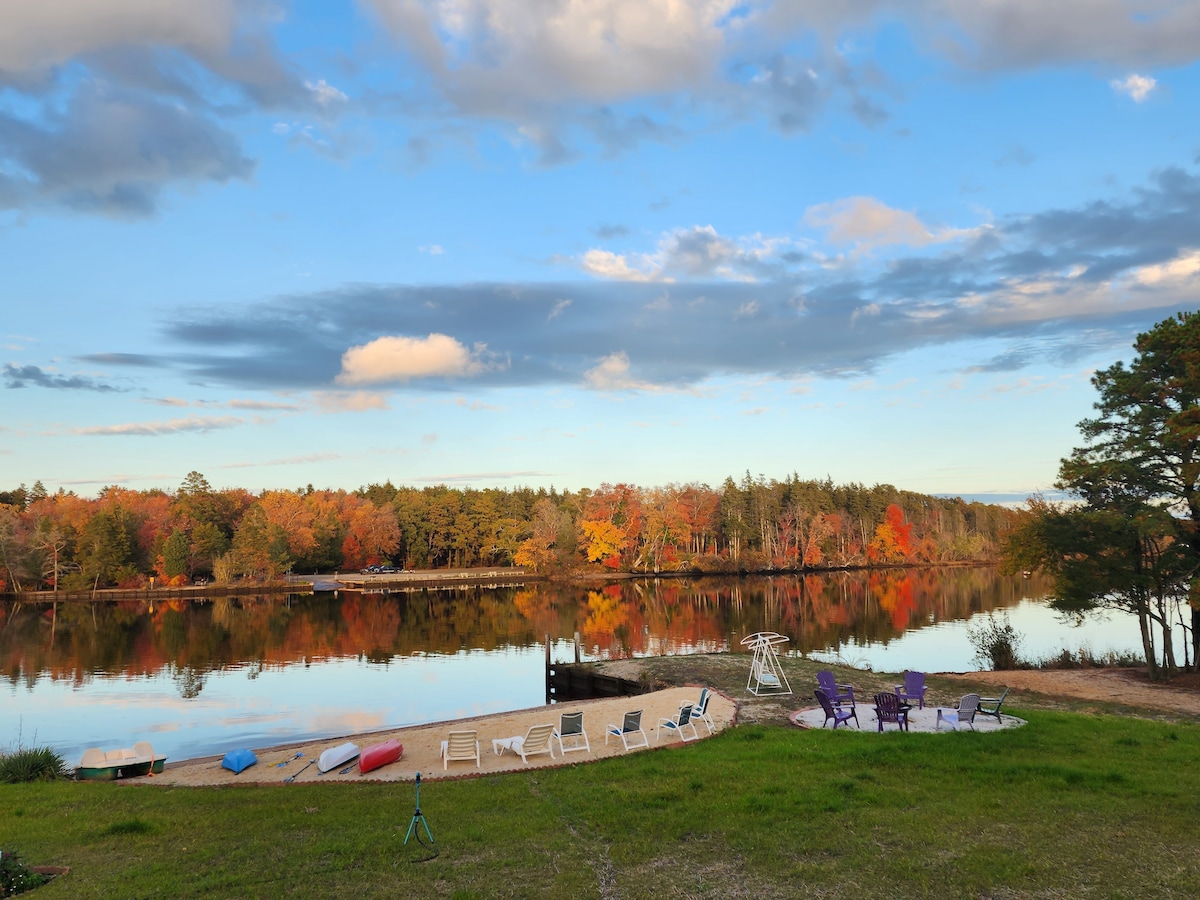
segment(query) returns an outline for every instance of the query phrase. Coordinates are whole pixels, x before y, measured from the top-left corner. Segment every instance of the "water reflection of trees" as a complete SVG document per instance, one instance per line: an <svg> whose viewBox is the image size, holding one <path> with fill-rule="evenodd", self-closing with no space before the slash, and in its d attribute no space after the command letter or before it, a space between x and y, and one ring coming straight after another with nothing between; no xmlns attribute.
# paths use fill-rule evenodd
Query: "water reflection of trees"
<svg viewBox="0 0 1200 900"><path fill-rule="evenodd" d="M182 600L107 603L9 604L0 608L0 661L9 684L33 686L41 676L81 683L94 674L153 675L169 669L185 697L198 695L207 673L237 666L255 674L266 668L327 658L360 658L376 664L411 654L453 654L466 650L532 646L546 638L571 638L578 632L583 653L600 657L723 650L753 631L776 630L791 636L793 651L836 649L847 643L887 643L909 630L1014 605L1026 596L1044 596L1044 586L1035 579L1008 578L982 568L884 570L767 578L627 580L606 584L540 584L508 588L280 597L221 597L205 603Z"/></svg>

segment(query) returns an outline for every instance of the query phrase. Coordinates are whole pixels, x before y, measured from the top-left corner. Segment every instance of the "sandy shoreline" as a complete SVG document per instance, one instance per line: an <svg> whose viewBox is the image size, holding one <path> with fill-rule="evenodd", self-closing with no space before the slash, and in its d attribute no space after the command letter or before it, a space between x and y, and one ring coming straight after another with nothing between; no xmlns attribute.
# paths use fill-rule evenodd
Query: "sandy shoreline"
<svg viewBox="0 0 1200 900"><path fill-rule="evenodd" d="M592 761L625 753L620 741L614 738L605 744L605 727L621 722L625 712L640 709L650 749L682 744L678 737L664 730L659 741L655 732L660 719L674 717L683 703L695 703L701 694L699 686L666 689L634 697L565 702L523 710L410 727L253 749L259 762L237 775L221 767L221 756L169 763L159 776L123 780L122 784L199 786L253 783L286 785L285 779L295 775L295 784L321 782L414 781L418 771L423 779L455 778ZM544 754L531 757L527 763L511 752L495 755L492 740L524 735L530 726L545 723L559 724L560 715L582 709L591 752L571 752L561 757L555 744L554 760ZM360 776L356 762L345 775L339 774L346 766L321 774L315 761L324 750L352 741L363 748L395 738L401 741L405 750L400 760ZM480 767L471 762L452 762L445 769L440 758L440 744L451 730L476 729L480 747ZM708 710L718 732L735 722L736 704L731 698L713 691ZM708 738L708 729L698 722L699 738Z"/></svg>
<svg viewBox="0 0 1200 900"><path fill-rule="evenodd" d="M656 741L655 727L659 720L676 714L681 703L698 701L701 688L694 684L633 697L568 702L485 716L255 748L259 762L239 775L220 768L221 756L169 762L162 775L124 780L119 784L172 785L285 784L285 778L296 775L296 783L374 781L413 781L419 771L424 779L456 778L594 761L624 753L620 741L603 742L606 725L620 722L625 711L641 709L651 749L681 745L670 733ZM1020 692L1124 703L1145 708L1200 714L1200 679L1179 678L1171 686L1146 684L1143 673L1124 669L1092 669L1075 671L1030 671L940 673L938 677L997 685L997 693L1005 684ZM526 763L512 753L492 753L492 739L523 735L532 724L558 724L561 713L582 710L592 752L534 756ZM824 718L803 689L788 697L750 698L735 690L739 699L714 690L709 710L718 732L739 721L758 721L755 711L776 709L779 717L796 725L821 728ZM402 759L362 776L355 765L346 775L338 774L345 766L320 775L315 761L323 751L349 740L364 748L395 738L405 746ZM445 770L440 759L440 744L450 730L475 729L480 742L481 764L454 762ZM637 678L643 671L637 661L629 661L608 673ZM860 728L876 730L869 704L860 706ZM914 730L933 730L935 722L923 723L920 712L913 719ZM976 721L981 730L993 730L990 720ZM940 700L948 704L957 699L957 692ZM702 724L698 729L701 739L709 736ZM1010 728L1021 720L1005 721ZM1019 697L1009 702L1020 706Z"/></svg>

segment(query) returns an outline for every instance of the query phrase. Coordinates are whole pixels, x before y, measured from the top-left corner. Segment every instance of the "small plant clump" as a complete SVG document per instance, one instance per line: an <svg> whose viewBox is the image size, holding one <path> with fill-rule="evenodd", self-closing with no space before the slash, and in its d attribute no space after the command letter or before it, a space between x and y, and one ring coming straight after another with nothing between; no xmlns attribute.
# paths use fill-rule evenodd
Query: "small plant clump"
<svg viewBox="0 0 1200 900"><path fill-rule="evenodd" d="M16 853L12 851L0 851L0 897L8 898L40 886L49 881L49 876L34 872L29 869Z"/></svg>
<svg viewBox="0 0 1200 900"><path fill-rule="evenodd" d="M1019 648L1023 638L1012 626L1006 614L1000 622L993 615L989 615L986 622L968 628L968 637L975 649L975 655L982 665L997 671L1018 669L1028 667L1019 655Z"/></svg>
<svg viewBox="0 0 1200 900"><path fill-rule="evenodd" d="M68 769L61 756L48 747L37 747L31 748L19 747L14 750L0 755L0 782L9 784L56 780L70 777Z"/></svg>

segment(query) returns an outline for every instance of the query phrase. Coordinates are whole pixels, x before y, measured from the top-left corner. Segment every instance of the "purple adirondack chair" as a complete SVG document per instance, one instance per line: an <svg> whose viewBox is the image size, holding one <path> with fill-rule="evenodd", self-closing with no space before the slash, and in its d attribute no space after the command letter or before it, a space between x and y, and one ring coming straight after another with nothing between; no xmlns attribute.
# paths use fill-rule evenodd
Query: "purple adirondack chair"
<svg viewBox="0 0 1200 900"><path fill-rule="evenodd" d="M925 677L924 673L915 671L904 671L904 685L895 685L895 695L901 703L912 700L917 700L919 708L923 709L925 692L926 692Z"/></svg>
<svg viewBox="0 0 1200 900"><path fill-rule="evenodd" d="M852 685L848 684L837 684L831 671L823 670L818 672L816 676L820 690L824 692L828 700L837 707L844 702L848 702L852 708L855 704Z"/></svg>
<svg viewBox="0 0 1200 900"><path fill-rule="evenodd" d="M859 727L855 707L844 708L833 704L826 693L820 689L815 689L814 695L824 711L826 717L822 727L828 724L829 720L833 718L835 731L839 724L844 723L853 718L857 727Z"/></svg>
<svg viewBox="0 0 1200 900"><path fill-rule="evenodd" d="M895 693L879 693L874 695L875 711L879 732L883 731L885 722L896 724L905 731L909 731L908 720L909 707L901 703Z"/></svg>

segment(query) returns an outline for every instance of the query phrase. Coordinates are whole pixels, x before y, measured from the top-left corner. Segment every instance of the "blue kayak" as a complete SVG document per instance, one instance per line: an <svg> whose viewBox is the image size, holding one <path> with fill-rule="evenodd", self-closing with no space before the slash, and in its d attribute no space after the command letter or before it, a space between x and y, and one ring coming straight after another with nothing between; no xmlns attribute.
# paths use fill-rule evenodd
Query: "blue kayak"
<svg viewBox="0 0 1200 900"><path fill-rule="evenodd" d="M222 768L228 769L236 774L257 763L257 756L250 749L240 749L226 753L221 764Z"/></svg>

